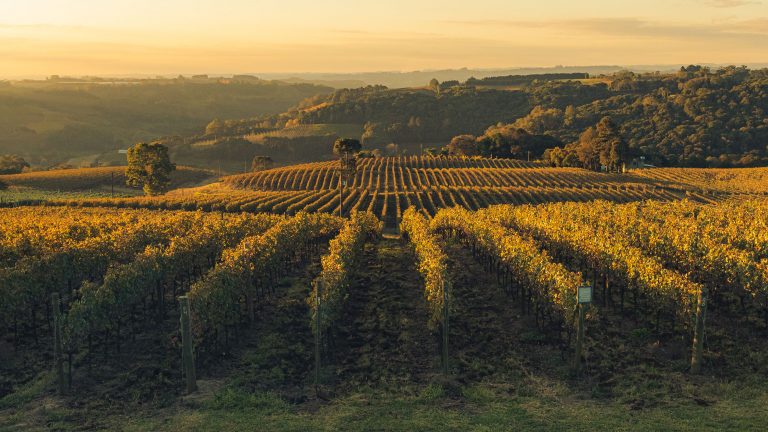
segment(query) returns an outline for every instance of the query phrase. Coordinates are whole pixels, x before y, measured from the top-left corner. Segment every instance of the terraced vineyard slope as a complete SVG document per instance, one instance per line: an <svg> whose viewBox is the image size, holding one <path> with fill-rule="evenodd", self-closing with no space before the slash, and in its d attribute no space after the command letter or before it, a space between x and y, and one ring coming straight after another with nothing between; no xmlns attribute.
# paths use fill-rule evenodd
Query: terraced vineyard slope
<svg viewBox="0 0 768 432"><path fill-rule="evenodd" d="M295 214L300 211L348 215L353 211L370 211L383 221L387 229L397 229L405 209L412 207L431 218L442 208L458 206L473 210L499 204L538 204L552 202L586 202L600 199L620 203L648 200L667 202L687 199L701 203L719 202L734 196L747 197L763 196L767 192L761 183L766 169L748 169L728 171L716 169L669 169L665 168L638 170L622 174L607 174L576 168L552 168L539 163L508 159L401 156L359 159L355 173L341 191L338 161L330 161L293 165L252 173L223 177L220 182L193 188L178 188L163 196L150 197L90 198L69 199L53 197L44 201L48 204L57 205L167 209L289 214ZM182 169L185 178L191 175Z"/></svg>
<svg viewBox="0 0 768 432"><path fill-rule="evenodd" d="M514 204L571 201L581 202L602 199L617 202L626 202L647 199L669 201L688 196L698 201L709 201L713 199L694 189L687 191L680 187L665 187L654 179L628 174L603 174L576 168L552 168L536 163L507 159L402 156L359 159L354 177L345 185L343 196L339 198L340 180L337 161L331 161L298 165L227 177L222 182L234 189L260 191L266 193L283 192L291 203L287 208L292 211L303 209L347 214L353 210L370 210L383 219L388 226L396 226L406 208L413 206L432 217L439 209L457 205L473 210L496 204ZM275 205L278 211L285 210L279 201Z"/></svg>

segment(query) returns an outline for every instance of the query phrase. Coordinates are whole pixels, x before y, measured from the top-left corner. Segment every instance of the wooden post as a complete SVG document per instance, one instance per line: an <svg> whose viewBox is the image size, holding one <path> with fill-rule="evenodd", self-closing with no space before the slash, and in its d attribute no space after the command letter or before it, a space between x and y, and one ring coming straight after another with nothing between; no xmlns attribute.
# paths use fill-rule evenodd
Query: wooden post
<svg viewBox="0 0 768 432"><path fill-rule="evenodd" d="M186 379L186 390L188 394L196 391L196 377L193 353L193 344L191 332L190 318L190 305L188 296L182 296L179 298L180 306L180 314L182 341L182 356L183 374Z"/></svg>
<svg viewBox="0 0 768 432"><path fill-rule="evenodd" d="M580 372L581 364L581 359L583 350L584 328L585 306L584 304L579 303L577 307L578 311L578 316L576 334L576 343L574 356L573 363L573 368L576 373Z"/></svg>
<svg viewBox="0 0 768 432"><path fill-rule="evenodd" d="M51 294L51 307L53 310L54 336L54 358L57 383L57 390L60 395L65 393L66 387L63 364L62 335L60 305L60 298L57 292Z"/></svg>
<svg viewBox="0 0 768 432"><path fill-rule="evenodd" d="M707 295L706 288L702 287L698 295L696 312L692 354L691 363L691 373L696 374L700 373L703 353L703 346L705 329L705 325L707 302Z"/></svg>
<svg viewBox="0 0 768 432"><path fill-rule="evenodd" d="M442 359L443 373L447 376L449 372L448 356L449 328L449 317L448 290L448 283L447 285L443 279L442 283L443 291L443 326L442 331L443 335L442 342Z"/></svg>
<svg viewBox="0 0 768 432"><path fill-rule="evenodd" d="M316 329L315 334L315 384L316 390L320 383L321 352L320 348L321 344L321 320L320 320L322 287L323 283L321 279L316 280L316 289L315 304L316 308L315 317L315 325Z"/></svg>

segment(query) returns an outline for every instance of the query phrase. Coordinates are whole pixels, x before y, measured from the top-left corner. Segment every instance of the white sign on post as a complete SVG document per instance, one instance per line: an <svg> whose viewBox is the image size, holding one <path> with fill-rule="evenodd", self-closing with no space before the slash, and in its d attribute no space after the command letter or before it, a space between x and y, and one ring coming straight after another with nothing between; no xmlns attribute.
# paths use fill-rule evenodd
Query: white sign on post
<svg viewBox="0 0 768 432"><path fill-rule="evenodd" d="M578 287L577 298L579 304L588 304L592 302L593 291L593 287L590 285L582 285Z"/></svg>

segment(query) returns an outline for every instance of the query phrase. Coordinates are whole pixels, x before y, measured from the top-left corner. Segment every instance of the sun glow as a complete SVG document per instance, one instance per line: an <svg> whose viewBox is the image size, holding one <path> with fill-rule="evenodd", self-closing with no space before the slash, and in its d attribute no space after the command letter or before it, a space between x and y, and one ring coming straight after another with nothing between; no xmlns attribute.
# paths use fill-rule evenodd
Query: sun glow
<svg viewBox="0 0 768 432"><path fill-rule="evenodd" d="M0 75L5 77L44 76L52 74L153 74L277 72L338 72L473 67L497 67L606 64L747 63L765 62L768 43L768 5L760 1L730 0L651 0L633 3L595 0L578 2L554 0L523 3L491 0L470 3L454 0L363 2L346 0L313 1L307 0L152 1L144 0L107 2L91 0L1 0L0 5Z"/></svg>

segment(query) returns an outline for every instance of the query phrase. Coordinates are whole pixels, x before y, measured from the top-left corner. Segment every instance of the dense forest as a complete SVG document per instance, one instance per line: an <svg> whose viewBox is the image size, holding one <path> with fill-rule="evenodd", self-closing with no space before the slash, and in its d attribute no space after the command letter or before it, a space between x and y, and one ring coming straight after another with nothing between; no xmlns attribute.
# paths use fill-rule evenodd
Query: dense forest
<svg viewBox="0 0 768 432"><path fill-rule="evenodd" d="M324 99L312 100L316 104L296 111L289 122L304 124L325 123L355 123L364 124L363 145L374 146L390 143L443 143L460 133L479 133L489 124L501 121L512 121L528 112L528 102L525 93L496 90L479 91L471 87L457 87L437 93L431 90L389 90L381 86L372 86L367 88L351 90L338 90Z"/></svg>
<svg viewBox="0 0 768 432"><path fill-rule="evenodd" d="M575 151L581 134L607 116L617 124L632 156L643 156L652 164L667 166L745 166L764 165L768 163L768 69L751 71L743 67L730 67L715 71L696 66L690 66L673 75L621 73L608 86L600 85L590 87L596 97L591 98L586 94L562 100L559 96L566 92L575 95L585 87L577 83L549 83L529 89L530 100L534 106L529 114L515 122L516 126L533 133L550 135L566 143L574 143L568 147Z"/></svg>
<svg viewBox="0 0 768 432"><path fill-rule="evenodd" d="M519 134L518 129L535 136L547 136L554 139L536 138L534 158L541 157L546 148L557 147L575 153L583 134L607 117L615 124L619 135L626 143L625 158L644 156L647 163L663 166L752 166L768 164L768 70L749 70L745 67L729 67L713 71L705 67L689 66L674 74L640 74L622 72L603 82L585 84L578 81L535 81L518 91L486 90L465 84L445 89L441 86L426 90L389 90L381 86L350 90L339 90L330 95L305 101L294 111L274 118L274 126L282 127L294 123L364 123L365 131L362 137L364 144L374 146L389 142L400 144L412 142L447 144L454 135L478 136L478 142L488 137L487 128L491 127ZM527 157L527 152L500 152L496 149L496 154L509 153L516 157Z"/></svg>

